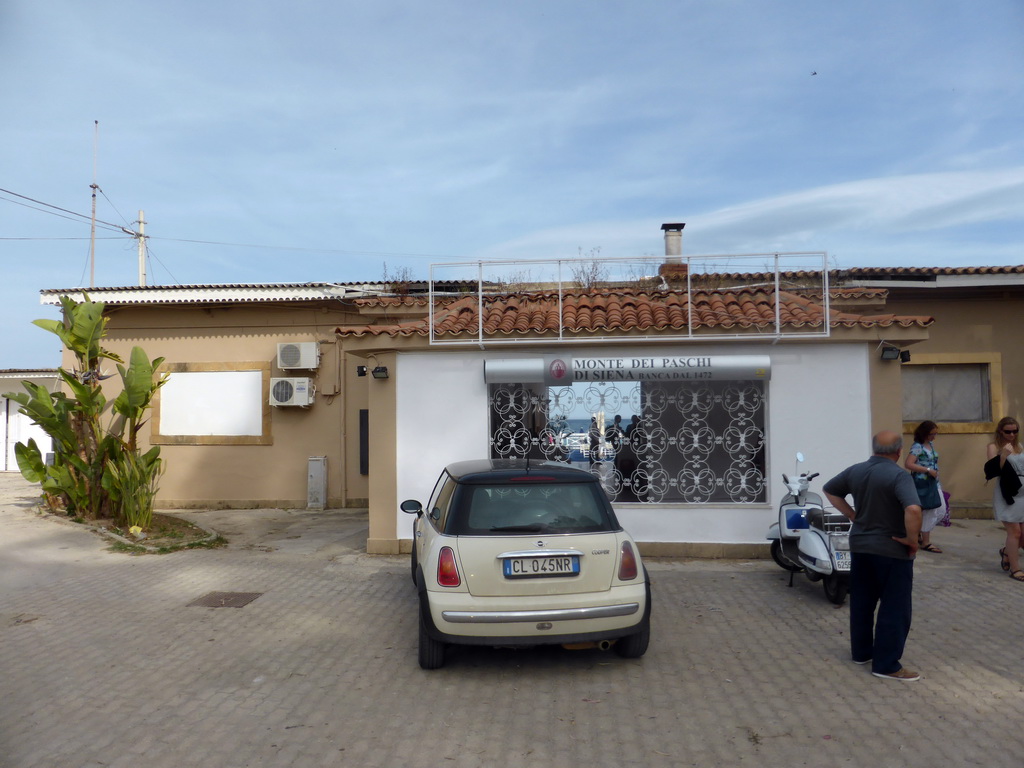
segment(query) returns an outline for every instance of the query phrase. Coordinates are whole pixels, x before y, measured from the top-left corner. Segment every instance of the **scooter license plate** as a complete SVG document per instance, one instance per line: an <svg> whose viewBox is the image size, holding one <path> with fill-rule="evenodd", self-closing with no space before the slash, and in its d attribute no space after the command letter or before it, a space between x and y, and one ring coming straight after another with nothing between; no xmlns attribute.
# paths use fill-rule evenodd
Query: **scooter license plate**
<svg viewBox="0 0 1024 768"><path fill-rule="evenodd" d="M835 560L837 569L841 571L849 571L851 566L850 551L835 551Z"/></svg>

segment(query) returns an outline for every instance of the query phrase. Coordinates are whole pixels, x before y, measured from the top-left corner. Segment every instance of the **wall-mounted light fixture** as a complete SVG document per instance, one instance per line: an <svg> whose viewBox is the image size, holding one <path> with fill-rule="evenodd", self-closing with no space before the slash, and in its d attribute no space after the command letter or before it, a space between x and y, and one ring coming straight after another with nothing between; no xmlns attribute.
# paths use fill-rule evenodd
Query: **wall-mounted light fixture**
<svg viewBox="0 0 1024 768"><path fill-rule="evenodd" d="M358 377L366 377L368 369L366 365L360 365L356 367L356 372Z"/></svg>
<svg viewBox="0 0 1024 768"><path fill-rule="evenodd" d="M389 374L387 366L377 366L373 368L371 373L374 378L379 379L389 379Z"/></svg>
<svg viewBox="0 0 1024 768"><path fill-rule="evenodd" d="M882 344L881 347L881 359L883 360L890 361L900 359L901 353L900 349L898 347Z"/></svg>
<svg viewBox="0 0 1024 768"><path fill-rule="evenodd" d="M899 354L899 358L902 363L908 363L911 359L911 354L909 350L902 350Z"/></svg>

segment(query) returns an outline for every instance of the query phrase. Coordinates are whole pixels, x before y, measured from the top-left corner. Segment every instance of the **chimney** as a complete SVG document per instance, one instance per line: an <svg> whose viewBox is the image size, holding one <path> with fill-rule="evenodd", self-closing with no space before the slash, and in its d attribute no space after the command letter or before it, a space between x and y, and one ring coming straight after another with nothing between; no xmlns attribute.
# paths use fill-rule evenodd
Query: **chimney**
<svg viewBox="0 0 1024 768"><path fill-rule="evenodd" d="M681 263L682 247L682 231L686 223L664 223L661 227L665 234L665 250L666 262L671 263Z"/></svg>

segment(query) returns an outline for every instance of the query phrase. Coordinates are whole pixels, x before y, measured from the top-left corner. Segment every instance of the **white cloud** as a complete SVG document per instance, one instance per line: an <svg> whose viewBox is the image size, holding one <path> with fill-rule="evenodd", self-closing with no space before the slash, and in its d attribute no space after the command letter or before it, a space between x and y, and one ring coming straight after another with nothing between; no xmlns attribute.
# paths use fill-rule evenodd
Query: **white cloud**
<svg viewBox="0 0 1024 768"><path fill-rule="evenodd" d="M759 253L781 251L843 251L846 258L875 260L888 257L888 265L908 265L907 237L920 232L931 249L943 231L990 223L1024 224L1024 166L993 171L949 172L857 180L763 199L742 202L725 208L653 219L606 221L540 230L488 248L475 255L481 258L572 258L581 249L600 248L603 257L634 256L662 253L660 225L667 221L685 221L684 248L687 254ZM998 251L1014 263L1024 263L1024 252L1016 245ZM963 248L961 243L952 242L941 260L955 259L952 248Z"/></svg>
<svg viewBox="0 0 1024 768"><path fill-rule="evenodd" d="M1019 0L990 0L982 5L928 0L766 4L760 0L644 0L601 6L579 0L501 4L445 0L420 5L399 0L275 3L265 0L136 4L129 18L124 2L54 0L5 6L0 27L0 96L14 105L0 127L0 146L7 148L0 186L80 212L88 212L94 119L100 120L99 183L121 213L100 198L100 216L117 222L145 209L157 263L150 277L166 281L355 280L380 276L380 254L440 254L386 258L424 273L431 260L571 257L598 247L606 257L660 254L664 221L687 221L683 248L690 253L827 250L849 264L1020 263L1024 104L1022 17ZM4 307L20 323L40 315L37 291L80 283L87 243L5 240ZM0 201L0 237L88 235L88 228ZM135 280L133 242L98 243L97 282L124 285ZM198 245L184 239L282 246L281 250ZM0 364L33 365L30 352ZM0 358L20 349L9 335ZM330 255L329 250L368 254L365 258Z"/></svg>

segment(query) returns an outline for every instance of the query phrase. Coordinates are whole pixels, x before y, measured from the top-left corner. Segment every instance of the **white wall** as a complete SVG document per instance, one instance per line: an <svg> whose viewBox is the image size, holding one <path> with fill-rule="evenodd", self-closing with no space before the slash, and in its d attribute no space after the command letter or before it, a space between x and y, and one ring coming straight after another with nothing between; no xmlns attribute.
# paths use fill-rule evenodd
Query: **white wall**
<svg viewBox="0 0 1024 768"><path fill-rule="evenodd" d="M2 462L0 462L0 471L19 472L15 451L15 446L18 442L27 444L30 438L35 440L45 459L47 453L52 452L52 440L43 430L32 422L29 417L19 413L20 405L16 402L0 397L0 443L3 447ZM17 386L9 386L7 381L0 383L3 392L21 391L20 380ZM35 383L45 383L40 380Z"/></svg>
<svg viewBox="0 0 1024 768"><path fill-rule="evenodd" d="M782 494L781 473L793 473L797 450L806 456L800 470L821 473L811 488L818 491L822 482L850 464L866 459L870 452L869 344L782 343L775 345L739 345L699 350L701 354L730 355L768 354L771 358L771 379L767 386L768 503L756 505L643 505L635 504L615 505L620 520L638 541L737 543L760 543L775 515L774 506ZM521 353L501 350L482 352L434 352L399 355L398 363L398 499L415 498L425 503L442 468L452 461L488 457L488 402L483 370L484 358L536 357L537 353ZM695 349L676 345L644 349L657 354L687 354ZM601 348L601 355L618 356L634 353L635 349ZM594 355L595 347L566 349L567 354ZM398 530L408 537L408 518L399 512Z"/></svg>
<svg viewBox="0 0 1024 768"><path fill-rule="evenodd" d="M775 520L777 504L784 491L781 475L795 472L797 451L804 453L805 461L799 470L821 474L812 484L812 490L820 492L821 484L850 464L865 460L870 454L871 415L867 344L780 344L770 348L771 379L768 385L767 448L768 503L760 505L615 505L620 522L640 541L735 543L755 543L764 541L767 528ZM765 354L764 347L737 347L727 350L735 354Z"/></svg>
<svg viewBox="0 0 1024 768"><path fill-rule="evenodd" d="M397 493L398 500L417 499L425 505L442 468L455 461L484 458L489 455L488 412L487 388L484 382L483 358L479 352L400 353L393 376L396 383L397 458L398 462ZM402 538L409 538L411 529L408 516L398 511L398 529Z"/></svg>

